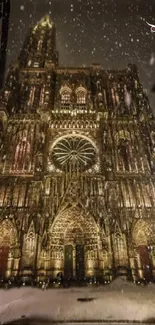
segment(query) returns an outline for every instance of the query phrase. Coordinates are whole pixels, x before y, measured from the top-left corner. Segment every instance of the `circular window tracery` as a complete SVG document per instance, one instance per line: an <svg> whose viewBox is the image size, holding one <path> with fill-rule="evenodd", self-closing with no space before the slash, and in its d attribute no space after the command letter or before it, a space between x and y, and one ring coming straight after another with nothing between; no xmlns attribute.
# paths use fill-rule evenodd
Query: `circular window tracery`
<svg viewBox="0 0 155 325"><path fill-rule="evenodd" d="M71 136L63 138L61 140L57 142L52 151L51 156L53 162L56 166L58 168L66 171L67 170L86 170L88 169L95 163L96 151L94 147L91 142L87 139L82 137L74 136Z"/></svg>

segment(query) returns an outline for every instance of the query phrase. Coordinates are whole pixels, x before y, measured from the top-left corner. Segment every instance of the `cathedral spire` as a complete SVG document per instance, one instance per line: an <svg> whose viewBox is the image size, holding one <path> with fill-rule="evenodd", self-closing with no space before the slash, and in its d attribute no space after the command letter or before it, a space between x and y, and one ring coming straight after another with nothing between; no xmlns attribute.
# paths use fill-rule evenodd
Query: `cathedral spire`
<svg viewBox="0 0 155 325"><path fill-rule="evenodd" d="M51 18L48 14L46 15L42 18L41 19L36 25L34 28L34 32L35 31L40 28L44 28L46 27L51 28L55 25L54 24L51 19Z"/></svg>
<svg viewBox="0 0 155 325"><path fill-rule="evenodd" d="M46 66L56 66L58 63L58 55L56 49L56 32L55 25L52 21L50 16L49 15L45 15L36 25L32 27L28 34L21 54L19 58L20 66L23 68L28 67L39 68L43 68Z"/></svg>

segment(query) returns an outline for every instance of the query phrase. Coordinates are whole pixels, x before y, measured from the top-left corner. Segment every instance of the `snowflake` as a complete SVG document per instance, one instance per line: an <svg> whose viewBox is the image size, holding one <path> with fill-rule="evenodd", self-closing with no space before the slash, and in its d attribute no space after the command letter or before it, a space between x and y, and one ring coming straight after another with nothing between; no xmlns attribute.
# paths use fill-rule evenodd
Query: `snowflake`
<svg viewBox="0 0 155 325"><path fill-rule="evenodd" d="M128 107L130 107L131 101L131 96L129 92L127 90L125 93L125 102Z"/></svg>
<svg viewBox="0 0 155 325"><path fill-rule="evenodd" d="M155 59L154 52L151 56L149 63L151 65L153 65L155 63Z"/></svg>

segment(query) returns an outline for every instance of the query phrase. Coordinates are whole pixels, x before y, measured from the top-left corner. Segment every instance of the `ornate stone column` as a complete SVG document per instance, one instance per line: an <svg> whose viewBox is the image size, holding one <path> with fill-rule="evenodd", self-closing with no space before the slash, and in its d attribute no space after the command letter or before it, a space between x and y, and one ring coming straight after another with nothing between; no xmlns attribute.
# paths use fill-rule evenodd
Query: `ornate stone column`
<svg viewBox="0 0 155 325"><path fill-rule="evenodd" d="M155 276L155 246L153 246L151 250L151 254L149 255L151 255L152 267L152 274L154 278Z"/></svg>
<svg viewBox="0 0 155 325"><path fill-rule="evenodd" d="M76 276L76 245L73 245L73 276Z"/></svg>
<svg viewBox="0 0 155 325"><path fill-rule="evenodd" d="M138 251L136 256L137 258L138 274L140 278L143 278L143 272L141 264L140 255L139 257L139 253Z"/></svg>
<svg viewBox="0 0 155 325"><path fill-rule="evenodd" d="M96 275L98 268L98 259L96 255L97 252L92 249L90 251L89 246L85 245L85 276L88 277L96 276L97 274Z"/></svg>
<svg viewBox="0 0 155 325"><path fill-rule="evenodd" d="M11 276L12 274L13 259L13 253L11 249L8 255L8 259L7 266L6 276L7 278Z"/></svg>
<svg viewBox="0 0 155 325"><path fill-rule="evenodd" d="M13 272L16 277L18 274L19 267L21 255L20 249L20 245L17 245L14 250L14 254L13 252L14 256L13 262L13 266L12 269L13 267Z"/></svg>

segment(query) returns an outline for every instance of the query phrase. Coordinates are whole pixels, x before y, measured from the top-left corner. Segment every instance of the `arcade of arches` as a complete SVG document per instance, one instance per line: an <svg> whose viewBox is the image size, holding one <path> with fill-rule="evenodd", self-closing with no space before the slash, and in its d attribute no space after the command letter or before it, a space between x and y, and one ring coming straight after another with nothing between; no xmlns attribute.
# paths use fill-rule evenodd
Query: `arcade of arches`
<svg viewBox="0 0 155 325"><path fill-rule="evenodd" d="M148 222L141 220L137 221L133 226L131 237L131 243L127 249L127 238L125 233L122 232L117 224L114 232L107 235L101 231L99 226L91 215L84 210L75 206L60 212L55 219L53 223L49 225L48 234L40 236L36 231L32 221L27 232L23 234L23 245L19 244L19 236L15 224L7 219L3 219L0 225L0 276L8 276L20 274L33 274L38 275L43 274L47 276L56 276L58 272L62 271L65 277L75 276L79 278L94 276L103 276L106 269L113 269L114 266L130 267L134 280L139 277L149 279L155 267L155 246L153 233L155 225L150 226Z"/></svg>

